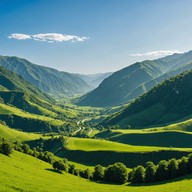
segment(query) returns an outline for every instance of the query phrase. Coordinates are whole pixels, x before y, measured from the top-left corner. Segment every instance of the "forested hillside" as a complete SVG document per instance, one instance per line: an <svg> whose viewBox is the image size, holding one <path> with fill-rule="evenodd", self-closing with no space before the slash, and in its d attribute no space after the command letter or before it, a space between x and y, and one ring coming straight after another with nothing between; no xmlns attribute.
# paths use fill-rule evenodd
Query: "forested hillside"
<svg viewBox="0 0 192 192"><path fill-rule="evenodd" d="M138 98L133 102L123 111L114 115L105 121L105 125L111 125L118 124L123 127L130 127L128 126L135 127L146 126L158 124L167 123L181 119L186 117L192 114L192 71L188 71L169 79L158 85L145 94Z"/></svg>
<svg viewBox="0 0 192 192"><path fill-rule="evenodd" d="M125 68L114 73L103 81L100 86L91 92L80 98L77 104L82 105L87 105L101 107L106 107L118 105L129 102L134 99L146 92L156 85L164 80L187 70L192 69L192 51L182 54L176 54L155 60L150 60L139 62Z"/></svg>

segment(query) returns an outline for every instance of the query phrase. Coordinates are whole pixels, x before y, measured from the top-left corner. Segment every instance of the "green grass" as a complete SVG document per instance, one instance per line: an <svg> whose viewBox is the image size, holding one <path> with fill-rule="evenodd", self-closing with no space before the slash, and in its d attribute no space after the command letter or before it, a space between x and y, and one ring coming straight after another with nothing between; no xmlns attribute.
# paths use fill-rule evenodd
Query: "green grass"
<svg viewBox="0 0 192 192"><path fill-rule="evenodd" d="M95 136L102 138L108 138L112 141L133 145L140 146L148 146L165 147L188 148L192 148L192 144L191 142L192 138L192 134L191 132L187 132L174 130L175 131L169 130L161 130L157 129L157 131L150 129L144 129L142 130L114 130L111 132L106 131L104 132L99 133Z"/></svg>
<svg viewBox="0 0 192 192"><path fill-rule="evenodd" d="M38 139L42 136L40 134L28 133L23 132L12 129L4 125L0 124L0 137L13 141L18 141L22 142Z"/></svg>
<svg viewBox="0 0 192 192"><path fill-rule="evenodd" d="M30 191L31 192L64 192L62 191L71 192L84 192L88 191L95 192L109 192L113 191L118 192L125 192L129 191L134 192L167 192L169 191L174 192L178 192L183 191L187 192L191 191L192 185L192 175L180 178L174 181L169 181L165 183L157 183L150 186L138 186L122 185L104 184L96 183L71 175L66 173L62 174L59 174L52 171L52 167L48 164L33 157L18 152L14 152L14 154L10 157L0 154L0 181L1 191L6 192L13 192L17 191L24 192Z"/></svg>
<svg viewBox="0 0 192 192"><path fill-rule="evenodd" d="M170 150L170 147L161 147L143 146L137 146L125 144L109 141L104 140L100 139L79 138L78 138L69 138L67 143L67 148L71 150L93 151L107 151L126 152L147 152L165 150ZM192 151L192 149L184 148L172 148L172 150L188 151Z"/></svg>
<svg viewBox="0 0 192 192"><path fill-rule="evenodd" d="M53 125L58 125L58 126L63 124L64 123L60 120L57 120L52 118L40 115L37 115L25 112L15 107L10 106L0 103L0 114L14 114L21 117L33 119L37 119L39 120L46 121Z"/></svg>

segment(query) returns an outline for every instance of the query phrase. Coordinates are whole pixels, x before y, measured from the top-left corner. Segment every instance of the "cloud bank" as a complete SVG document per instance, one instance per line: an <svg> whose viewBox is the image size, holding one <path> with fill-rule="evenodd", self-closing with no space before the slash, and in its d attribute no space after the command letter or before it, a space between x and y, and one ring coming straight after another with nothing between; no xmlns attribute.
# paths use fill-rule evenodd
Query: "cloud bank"
<svg viewBox="0 0 192 192"><path fill-rule="evenodd" d="M73 35L69 35L56 33L44 33L28 35L29 34L21 34L15 33L8 36L9 39L24 40L31 39L37 41L52 42L50 43L57 42L68 42L66 41L75 42L82 42L90 38L86 37L82 37Z"/></svg>
<svg viewBox="0 0 192 192"><path fill-rule="evenodd" d="M183 52L176 50L162 50L160 51L155 51L143 53L140 53L130 54L130 56L137 57L141 57L146 56L151 57L158 56L162 56L171 55L175 53L183 53Z"/></svg>

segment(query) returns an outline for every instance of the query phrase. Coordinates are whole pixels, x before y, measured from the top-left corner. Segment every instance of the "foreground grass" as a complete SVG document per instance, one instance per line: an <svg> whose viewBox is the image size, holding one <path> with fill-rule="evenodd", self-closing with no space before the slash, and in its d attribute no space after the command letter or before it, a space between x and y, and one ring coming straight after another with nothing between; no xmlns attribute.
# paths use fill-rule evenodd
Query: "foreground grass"
<svg viewBox="0 0 192 192"><path fill-rule="evenodd" d="M113 191L118 192L124 192L128 191L135 192L167 192L169 191L174 192L187 191L185 192L191 191L192 185L192 175L172 181L168 181L167 183L157 183L150 186L139 186L123 185L101 184L97 183L86 180L66 173L60 174L53 172L51 165L48 164L33 157L15 151L13 155L10 157L0 154L0 190L4 192L22 191L34 192L38 191L39 192L61 192L65 191L70 192L83 192L87 191L96 192L109 192Z"/></svg>

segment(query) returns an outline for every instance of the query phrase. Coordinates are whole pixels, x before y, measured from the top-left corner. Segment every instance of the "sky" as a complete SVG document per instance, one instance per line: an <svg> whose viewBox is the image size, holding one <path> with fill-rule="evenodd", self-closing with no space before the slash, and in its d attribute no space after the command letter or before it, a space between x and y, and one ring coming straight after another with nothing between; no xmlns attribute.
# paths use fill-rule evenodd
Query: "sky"
<svg viewBox="0 0 192 192"><path fill-rule="evenodd" d="M192 0L0 0L0 55L15 56L25 58L33 63L73 73L90 74L116 71L136 62L149 59L153 59L165 56L170 54L186 52L192 49Z"/></svg>

